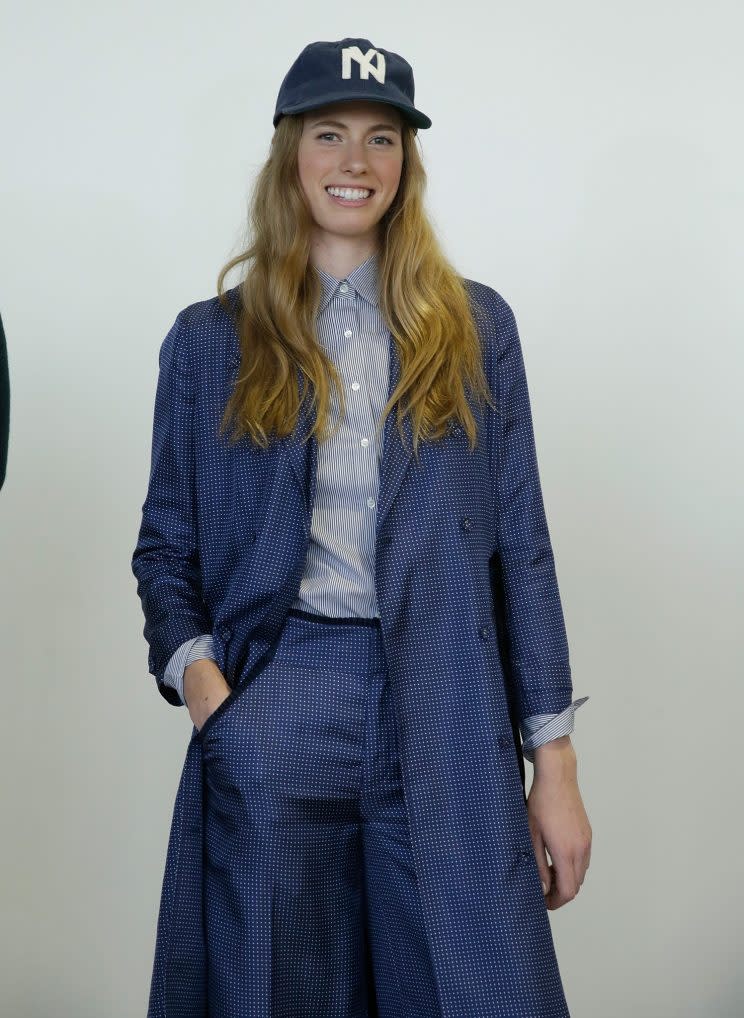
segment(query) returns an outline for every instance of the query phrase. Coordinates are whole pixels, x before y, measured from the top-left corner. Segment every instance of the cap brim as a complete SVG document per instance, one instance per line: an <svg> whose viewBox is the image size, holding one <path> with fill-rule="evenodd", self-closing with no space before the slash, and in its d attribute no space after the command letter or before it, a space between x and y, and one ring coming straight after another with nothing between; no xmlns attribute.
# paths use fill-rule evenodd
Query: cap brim
<svg viewBox="0 0 744 1018"><path fill-rule="evenodd" d="M432 127L432 120L421 112L411 107L405 107L391 100L367 93L351 94L347 93L342 97L335 95L329 95L317 97L312 100L284 108L275 114L273 122L275 127L282 115L300 113L335 103L359 100L364 100L383 103L392 106L397 109L404 118L415 127L425 129Z"/></svg>

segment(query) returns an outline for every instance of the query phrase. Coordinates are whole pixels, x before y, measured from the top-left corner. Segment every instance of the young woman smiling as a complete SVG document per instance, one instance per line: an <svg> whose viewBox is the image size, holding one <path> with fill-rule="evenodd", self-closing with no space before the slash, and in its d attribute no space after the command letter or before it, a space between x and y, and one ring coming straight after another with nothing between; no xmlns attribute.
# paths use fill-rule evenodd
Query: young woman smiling
<svg viewBox="0 0 744 1018"><path fill-rule="evenodd" d="M424 210L425 175L415 136L432 122L414 106L413 70L403 58L362 38L307 45L281 83L270 154L255 183L251 245L220 271L217 296L181 310L161 347L149 487L133 561L157 687L169 704L186 705L194 725L173 814L150 995L149 1018L347 1018L376 1015L392 1018L561 1018L568 1015L547 913L575 897L589 864L591 831L581 800L570 738L575 708L565 630L541 491L524 364L514 315L497 290L460 276L443 255ZM238 265L246 268L239 285L223 290L225 274ZM536 765L529 799L525 795L524 757Z"/></svg>

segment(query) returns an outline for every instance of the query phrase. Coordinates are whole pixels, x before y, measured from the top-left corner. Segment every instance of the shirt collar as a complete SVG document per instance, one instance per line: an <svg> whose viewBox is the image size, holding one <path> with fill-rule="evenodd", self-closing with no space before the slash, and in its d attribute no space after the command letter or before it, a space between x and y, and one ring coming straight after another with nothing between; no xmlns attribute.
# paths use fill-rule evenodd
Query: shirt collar
<svg viewBox="0 0 744 1018"><path fill-rule="evenodd" d="M378 290L379 268L379 257L377 252L373 252L368 258L344 278L355 291L372 305L378 306L379 297ZM314 266L321 280L322 288L322 295L319 309L319 313L324 311L331 299L335 295L342 280L337 279L318 266Z"/></svg>

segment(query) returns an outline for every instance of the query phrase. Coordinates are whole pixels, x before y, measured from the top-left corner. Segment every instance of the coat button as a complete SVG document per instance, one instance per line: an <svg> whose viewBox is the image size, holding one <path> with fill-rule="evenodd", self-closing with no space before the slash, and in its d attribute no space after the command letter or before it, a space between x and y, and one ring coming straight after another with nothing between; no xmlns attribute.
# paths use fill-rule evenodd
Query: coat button
<svg viewBox="0 0 744 1018"><path fill-rule="evenodd" d="M223 641L229 640L232 634L232 629L228 626L222 626L219 631L219 635Z"/></svg>

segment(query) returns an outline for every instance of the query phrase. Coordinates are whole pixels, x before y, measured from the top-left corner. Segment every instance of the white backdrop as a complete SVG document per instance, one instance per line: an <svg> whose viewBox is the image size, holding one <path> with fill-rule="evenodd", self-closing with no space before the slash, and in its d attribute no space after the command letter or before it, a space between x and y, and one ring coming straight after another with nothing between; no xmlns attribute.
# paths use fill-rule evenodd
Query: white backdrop
<svg viewBox="0 0 744 1018"><path fill-rule="evenodd" d="M187 711L166 704L148 673L142 614L130 565L146 490L159 345L181 308L214 295L218 270L243 239L249 185L268 152L277 89L290 64L308 41L359 36L406 56L415 70L417 104L434 122L419 135L430 180L428 206L444 249L461 272L499 290L516 313L527 365L543 485L568 631L576 696L591 696L575 717L579 780L594 834L591 866L577 899L549 915L572 1018L726 1018L744 1013L739 716L742 710L742 423L743 259L741 5L659 2L417 5L379 0L367 16L303 4L23 2L0 1L0 183L0 308L6 328L11 382L11 430L6 483L0 494L0 581L3 670L0 1011L14 1018L128 1018L145 1015L160 889L173 801L191 726Z"/></svg>

